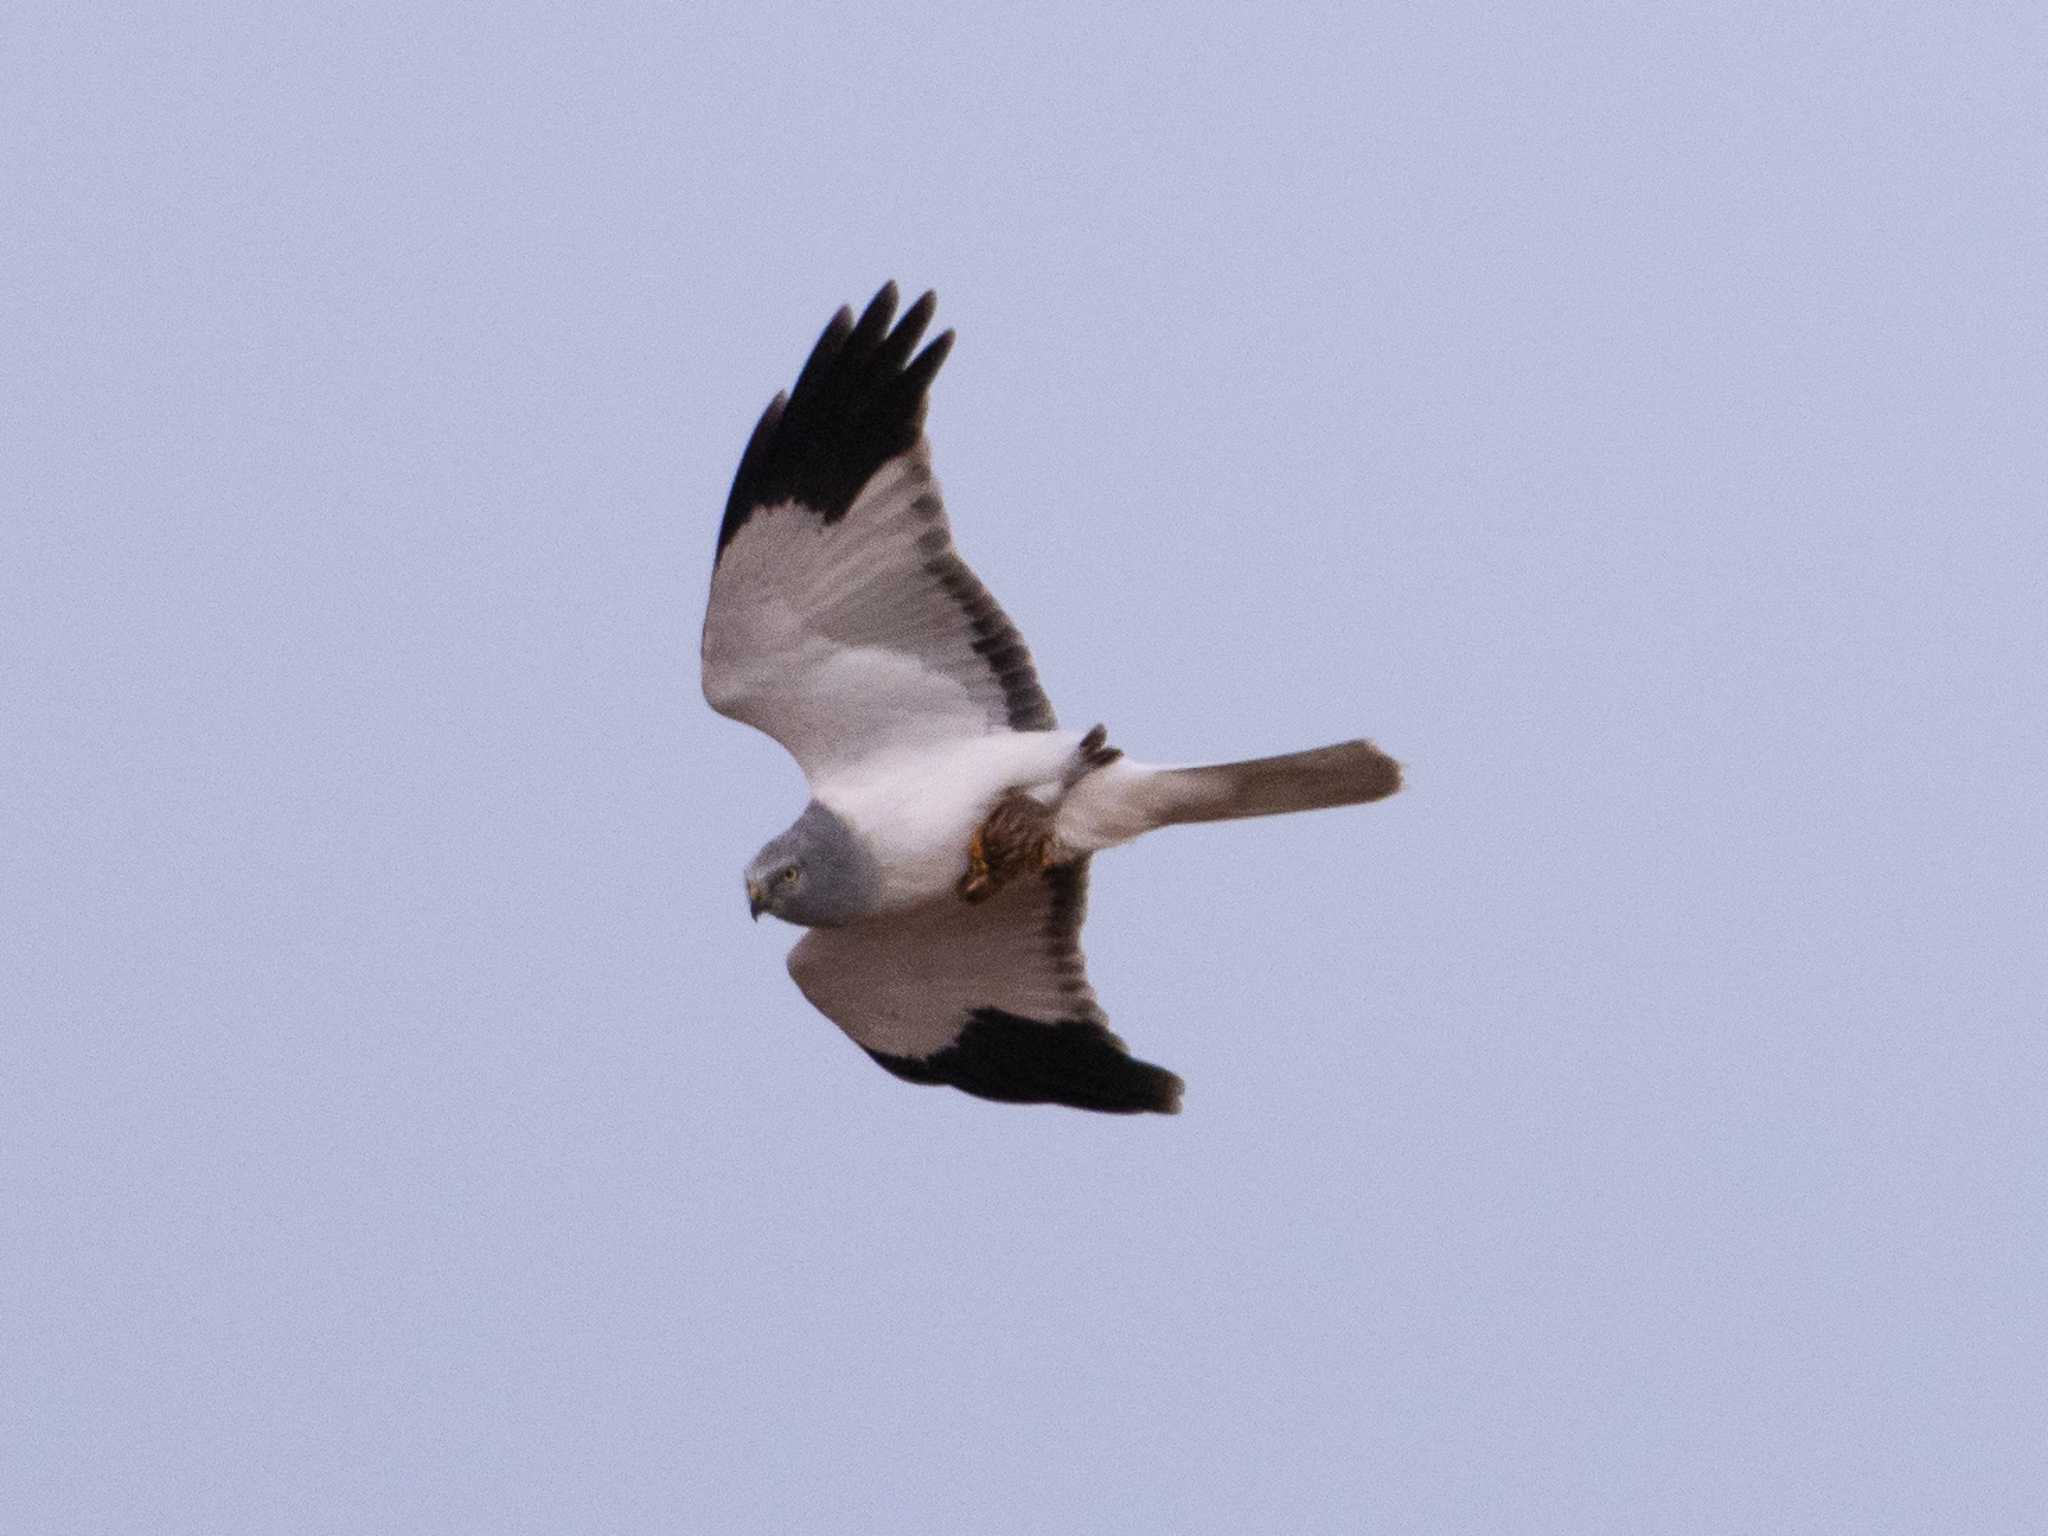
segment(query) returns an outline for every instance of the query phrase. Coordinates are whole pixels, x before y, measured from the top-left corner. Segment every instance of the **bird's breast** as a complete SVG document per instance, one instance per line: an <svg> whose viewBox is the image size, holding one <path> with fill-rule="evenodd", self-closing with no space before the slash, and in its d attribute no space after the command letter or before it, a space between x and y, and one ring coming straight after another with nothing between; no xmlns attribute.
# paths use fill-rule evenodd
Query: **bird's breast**
<svg viewBox="0 0 2048 1536"><path fill-rule="evenodd" d="M882 874L881 908L902 908L949 895L966 867L968 841L1003 792L1012 788L1041 789L1057 782L1078 738L1074 732L1007 732L950 742L867 761L812 787L817 799L845 820L876 860Z"/></svg>

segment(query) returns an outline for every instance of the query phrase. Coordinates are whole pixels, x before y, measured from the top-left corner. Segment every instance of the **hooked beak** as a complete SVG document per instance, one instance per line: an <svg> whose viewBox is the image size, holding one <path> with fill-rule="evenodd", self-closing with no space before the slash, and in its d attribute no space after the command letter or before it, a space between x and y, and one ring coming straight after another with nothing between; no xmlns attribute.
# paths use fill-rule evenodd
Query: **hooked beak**
<svg viewBox="0 0 2048 1536"><path fill-rule="evenodd" d="M756 922L766 907L766 897L762 887L751 879L746 885L749 904L750 915Z"/></svg>

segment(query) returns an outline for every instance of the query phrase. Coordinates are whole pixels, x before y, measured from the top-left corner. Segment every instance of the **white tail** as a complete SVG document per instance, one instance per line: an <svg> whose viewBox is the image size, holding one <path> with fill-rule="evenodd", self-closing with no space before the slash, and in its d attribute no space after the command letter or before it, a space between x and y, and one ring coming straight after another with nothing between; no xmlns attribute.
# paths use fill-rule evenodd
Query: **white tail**
<svg viewBox="0 0 2048 1536"><path fill-rule="evenodd" d="M1368 741L1354 740L1294 753L1240 762L1188 767L1156 767L1121 759L1084 776L1062 803L1056 820L1058 840L1070 847L1087 851L1113 846L1159 827L1179 823L1243 818L1335 807L1380 800L1401 788L1401 766Z"/></svg>

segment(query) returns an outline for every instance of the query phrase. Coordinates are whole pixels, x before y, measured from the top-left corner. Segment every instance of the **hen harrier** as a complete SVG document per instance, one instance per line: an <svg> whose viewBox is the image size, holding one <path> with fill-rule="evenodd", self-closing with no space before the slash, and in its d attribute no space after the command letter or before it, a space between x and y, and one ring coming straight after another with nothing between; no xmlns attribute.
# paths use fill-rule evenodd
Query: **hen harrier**
<svg viewBox="0 0 2048 1536"><path fill-rule="evenodd" d="M1104 730L1060 730L1020 634L954 548L922 429L929 387L954 341L950 330L917 351L936 304L928 292L896 322L897 292L888 284L857 320L843 307L826 328L791 391L767 406L743 454L721 525L702 644L703 691L714 709L768 733L796 757L812 796L793 826L763 847L745 872L749 906L808 928L787 962L801 992L890 1073L994 1100L1057 1103L1106 1112L1178 1111L1183 1083L1168 1070L1133 1058L1110 1029L1087 980L1079 940L1091 854L1169 824L1291 812L1380 800L1400 787L1399 765L1362 739L1261 760L1187 768L1140 765L1105 744Z"/></svg>

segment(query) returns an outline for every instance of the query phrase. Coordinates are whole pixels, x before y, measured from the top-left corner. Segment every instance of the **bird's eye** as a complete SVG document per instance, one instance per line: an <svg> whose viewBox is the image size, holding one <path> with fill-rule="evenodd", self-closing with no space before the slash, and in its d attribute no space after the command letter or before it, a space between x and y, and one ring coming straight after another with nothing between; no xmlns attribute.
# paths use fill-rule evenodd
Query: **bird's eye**
<svg viewBox="0 0 2048 1536"><path fill-rule="evenodd" d="M796 882L799 872L797 866L790 866L780 871L776 878L778 885L789 886Z"/></svg>

